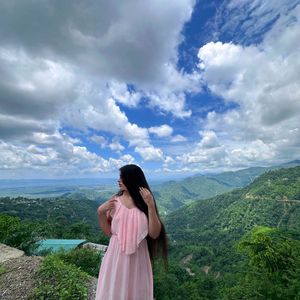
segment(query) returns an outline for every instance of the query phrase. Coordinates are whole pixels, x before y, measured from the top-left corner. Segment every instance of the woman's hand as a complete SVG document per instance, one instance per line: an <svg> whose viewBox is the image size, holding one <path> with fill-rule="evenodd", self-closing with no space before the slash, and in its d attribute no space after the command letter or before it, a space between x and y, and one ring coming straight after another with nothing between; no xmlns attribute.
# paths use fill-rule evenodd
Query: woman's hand
<svg viewBox="0 0 300 300"><path fill-rule="evenodd" d="M98 214L106 214L107 212L108 211L114 208L114 203L115 205L116 199L114 198L112 198L110 199L102 204L103 205L99 206L97 210Z"/></svg>
<svg viewBox="0 0 300 300"><path fill-rule="evenodd" d="M140 194L147 205L147 206L152 208L155 207L154 199L151 193L147 188L142 187L141 186L139 190Z"/></svg>
<svg viewBox="0 0 300 300"><path fill-rule="evenodd" d="M116 199L113 197L99 206L97 210L99 225L100 227L107 236L110 236L111 234L111 217L107 215L107 213L108 211L113 209Z"/></svg>

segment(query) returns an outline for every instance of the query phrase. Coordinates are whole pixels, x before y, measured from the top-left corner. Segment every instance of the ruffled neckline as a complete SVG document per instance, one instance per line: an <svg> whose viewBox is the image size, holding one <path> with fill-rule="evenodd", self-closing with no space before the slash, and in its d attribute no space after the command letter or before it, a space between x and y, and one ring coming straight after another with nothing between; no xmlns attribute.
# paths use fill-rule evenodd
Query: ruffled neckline
<svg viewBox="0 0 300 300"><path fill-rule="evenodd" d="M117 198L120 204L128 210L132 210L137 209L139 208L135 206L130 208L129 208L122 202L120 198L122 197L118 196Z"/></svg>

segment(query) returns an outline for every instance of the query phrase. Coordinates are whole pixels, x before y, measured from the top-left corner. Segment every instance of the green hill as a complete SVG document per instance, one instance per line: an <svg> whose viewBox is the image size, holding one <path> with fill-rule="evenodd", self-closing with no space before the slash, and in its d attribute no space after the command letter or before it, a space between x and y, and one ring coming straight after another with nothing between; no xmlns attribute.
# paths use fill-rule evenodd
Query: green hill
<svg viewBox="0 0 300 300"><path fill-rule="evenodd" d="M225 172L217 174L199 175L191 177L178 181L170 181L153 187L154 194L161 212L165 215L179 208L196 200L207 199L235 189L244 187L254 181L257 177L270 170L273 170L292 167L300 165L300 161L296 160L282 165L269 167L254 167L235 171Z"/></svg>
<svg viewBox="0 0 300 300"><path fill-rule="evenodd" d="M166 222L167 228L171 241L173 241L172 255L178 259L192 254L193 258L190 263L191 267L196 270L203 266L208 265L219 271L227 271L231 270L234 264L238 262L241 258L232 254L236 252L234 247L235 241L239 240L241 236L257 225L298 230L300 229L300 166L295 168L283 169L267 172L256 179L248 186L244 188L235 190L212 198L194 202L172 213L166 217Z"/></svg>
<svg viewBox="0 0 300 300"><path fill-rule="evenodd" d="M198 177L192 177L185 179L181 181L170 181L162 185L153 188L153 192L159 207L160 211L164 214L171 212L181 207L185 204L190 203L196 200L208 198L225 192L233 188L223 183L219 183L217 180L208 178L204 176Z"/></svg>
<svg viewBox="0 0 300 300"><path fill-rule="evenodd" d="M99 206L99 202L86 199L81 199L80 201L62 198L55 198L51 199L43 198L31 199L20 197L16 198L2 197L0 200L0 210L2 214L5 214L18 217L22 220L27 221L39 221L56 220L56 222L62 226L62 231L64 226L69 226L75 223L82 222L88 224L91 228L93 232L99 231L98 227L97 208Z"/></svg>

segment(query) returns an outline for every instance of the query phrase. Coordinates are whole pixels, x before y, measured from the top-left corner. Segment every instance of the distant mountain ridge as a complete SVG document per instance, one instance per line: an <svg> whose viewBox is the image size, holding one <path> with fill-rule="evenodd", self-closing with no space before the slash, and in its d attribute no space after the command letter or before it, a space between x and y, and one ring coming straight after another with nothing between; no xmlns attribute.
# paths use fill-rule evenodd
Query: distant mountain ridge
<svg viewBox="0 0 300 300"><path fill-rule="evenodd" d="M240 170L221 173L217 174L201 175L186 178L186 179L178 181L170 181L154 187L154 194L161 210L167 214L179 208L184 205L192 202L196 200L206 199L235 189L244 187L251 183L260 175L270 170L300 166L300 160L296 160L279 166L265 167L254 167Z"/></svg>
<svg viewBox="0 0 300 300"><path fill-rule="evenodd" d="M204 260L215 257L216 268L219 269L229 265L224 252L230 257L230 252L233 251L234 242L256 225L281 228L289 230L300 231L300 167L294 167L268 171L257 178L248 186L207 199L199 201L195 201L169 214L165 219L167 230L172 241L176 243L177 249L181 249L178 259L185 255L193 254L202 263L208 263ZM205 247L209 247L209 253L200 255L204 251Z"/></svg>
<svg viewBox="0 0 300 300"><path fill-rule="evenodd" d="M216 174L198 175L175 181L168 181L159 184L155 183L151 186L161 214L165 215L187 204L197 200L206 199L234 189L243 187L247 185L260 175L267 171L272 169L285 168L293 166L300 165L300 159L277 166L269 167L255 167L234 171ZM0 180L0 197L7 197L46 198L62 198L74 200L81 200L86 199L100 201L102 202L107 199L113 194L117 192L117 186L114 179L67 179L65 180L18 180L14 181L6 180Z"/></svg>

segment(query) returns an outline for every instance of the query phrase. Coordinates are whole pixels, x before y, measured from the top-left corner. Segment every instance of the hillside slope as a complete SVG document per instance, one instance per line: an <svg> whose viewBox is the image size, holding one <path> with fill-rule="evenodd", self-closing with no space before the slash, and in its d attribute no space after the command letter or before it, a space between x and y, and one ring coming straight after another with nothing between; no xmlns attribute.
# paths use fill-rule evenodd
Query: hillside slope
<svg viewBox="0 0 300 300"><path fill-rule="evenodd" d="M300 230L300 166L295 168L283 169L267 172L259 177L247 187L239 189L208 199L200 201L196 201L174 212L167 216L166 221L167 229L171 239L175 243L173 254L179 258L194 252L194 260L203 263L212 263L216 265L218 269L225 269L231 265L235 258L231 257L229 252L235 252L234 247L234 243L246 232L258 225L296 230Z"/></svg>
<svg viewBox="0 0 300 300"><path fill-rule="evenodd" d="M166 214L171 212L185 205L197 200L207 199L238 188L242 188L253 182L258 177L266 172L283 168L288 168L298 166L300 165L300 161L296 160L282 165L269 167L254 167L235 171L225 172L217 174L202 175L198 175L178 181L170 181L153 187L154 192L160 211Z"/></svg>

